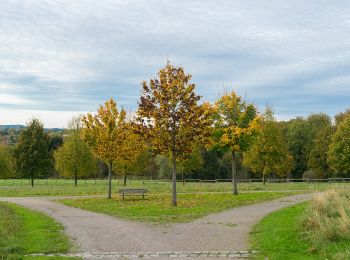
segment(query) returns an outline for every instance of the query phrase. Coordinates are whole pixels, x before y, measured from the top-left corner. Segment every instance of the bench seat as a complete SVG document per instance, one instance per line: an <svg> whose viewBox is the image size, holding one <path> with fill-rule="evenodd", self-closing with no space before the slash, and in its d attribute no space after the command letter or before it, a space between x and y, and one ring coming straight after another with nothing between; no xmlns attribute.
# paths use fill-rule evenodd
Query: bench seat
<svg viewBox="0 0 350 260"><path fill-rule="evenodd" d="M142 196L144 200L144 197L147 192L148 194L148 189L143 189L139 188L141 189L120 189L119 191L119 195L122 196L122 197L124 201L124 196Z"/></svg>

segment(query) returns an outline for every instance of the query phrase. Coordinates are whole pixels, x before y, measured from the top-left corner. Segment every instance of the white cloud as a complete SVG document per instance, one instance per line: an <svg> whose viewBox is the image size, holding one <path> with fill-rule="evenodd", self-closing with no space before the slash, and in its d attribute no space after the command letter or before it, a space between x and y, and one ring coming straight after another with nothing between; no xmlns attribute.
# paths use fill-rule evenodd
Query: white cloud
<svg viewBox="0 0 350 260"><path fill-rule="evenodd" d="M108 97L115 97L119 104L135 109L138 97L140 82L155 76L158 69L164 65L168 57L176 64L181 64L191 73L200 93L208 100L215 100L221 88L233 86L240 93L261 106L267 103L274 105L277 116L294 115L301 112L294 107L303 106L303 114L319 109L332 113L343 110L348 104L339 100L350 96L348 89L350 79L347 75L350 67L350 1L304 1L272 0L268 1L248 0L233 1L227 0L202 0L186 1L136 0L132 2L119 0L92 1L88 0L59 0L55 1L37 0L2 0L0 11L0 96L0 109L21 109L58 111L93 110ZM325 103L324 98L329 95L331 89L333 98ZM296 105L298 100L308 100Z"/></svg>
<svg viewBox="0 0 350 260"><path fill-rule="evenodd" d="M44 122L44 128L63 128L67 127L68 123L72 117L81 114L86 114L86 111L59 111L37 110L20 110L6 109L2 109L1 111L0 124L20 124L24 125L32 118L36 118Z"/></svg>
<svg viewBox="0 0 350 260"><path fill-rule="evenodd" d="M14 95L6 94L1 94L0 92L0 104L13 105L28 105L32 103L32 101L30 100L25 99Z"/></svg>

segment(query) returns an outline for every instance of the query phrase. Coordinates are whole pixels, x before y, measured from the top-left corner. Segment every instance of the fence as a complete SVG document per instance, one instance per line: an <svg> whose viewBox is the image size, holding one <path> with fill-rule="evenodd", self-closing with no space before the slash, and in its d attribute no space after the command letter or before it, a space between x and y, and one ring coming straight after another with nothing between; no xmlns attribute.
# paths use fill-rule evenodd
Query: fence
<svg viewBox="0 0 350 260"><path fill-rule="evenodd" d="M330 178L326 179L266 179L266 183L346 183L350 182L350 178ZM75 180L69 179L35 179L34 181L36 185L44 185L48 186L53 185L73 185ZM202 184L207 184L228 183L232 182L232 179L215 179L211 180L195 179L185 179L183 180L178 180L178 182ZM26 179L0 179L0 186L10 186L21 185L25 186L30 185L30 180ZM137 184L141 184L145 185L150 184L164 184L171 183L171 180L144 180L131 179L127 180L127 185ZM103 185L107 184L107 179L83 179L78 181L80 185L84 184L89 185ZM264 179L240 179L236 181L239 183L262 183ZM112 181L118 185L123 185L123 179L113 179Z"/></svg>

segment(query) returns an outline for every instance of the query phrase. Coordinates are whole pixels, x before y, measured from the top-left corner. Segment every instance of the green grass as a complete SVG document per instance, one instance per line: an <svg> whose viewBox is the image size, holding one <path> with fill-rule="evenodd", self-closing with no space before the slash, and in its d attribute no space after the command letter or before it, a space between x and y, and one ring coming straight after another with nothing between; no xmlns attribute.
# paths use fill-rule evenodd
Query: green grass
<svg viewBox="0 0 350 260"><path fill-rule="evenodd" d="M27 180L0 180L0 197L29 196L65 196L70 195L74 196L83 195L106 195L107 187L107 180L82 180L78 182L78 187L74 187L73 180L35 180L35 184L34 188L30 187L30 182ZM239 192L279 191L298 190L308 191L323 190L331 188L344 187L350 187L350 184L309 183L269 183L265 185L261 183L238 183ZM231 192L232 188L232 184L229 182L207 183L198 183L192 182L185 185L178 183L178 193L211 192ZM141 187L149 189L150 193L156 194L163 193L170 193L171 187L171 183L168 181L152 181L132 180L127 183L127 188L139 188ZM113 189L115 193L119 188L123 188L121 180L113 180Z"/></svg>
<svg viewBox="0 0 350 260"><path fill-rule="evenodd" d="M63 233L63 227L52 219L40 213L26 209L22 207L7 203L0 203L0 259L22 259L23 255L39 253L63 253L68 251L72 247L68 239Z"/></svg>
<svg viewBox="0 0 350 260"><path fill-rule="evenodd" d="M305 239L300 223L300 217L303 213L308 205L308 203L304 203L298 205L286 208L273 213L264 218L254 229L251 234L251 248L260 252L253 258L260 259L267 259L271 260L276 259L293 259L297 260L302 259L350 259L350 254L349 249L350 245L350 241L345 241L326 244L321 249L316 249L310 242Z"/></svg>
<svg viewBox="0 0 350 260"><path fill-rule="evenodd" d="M138 197L127 197L124 201L117 196L112 199L100 198L88 198L70 199L58 200L66 205L70 206L107 214L118 217L155 223L162 223L185 222L213 213L222 211L227 209L282 197L296 193L274 192L261 192L257 193L247 193L234 196L231 194L218 194L214 193L206 194L178 194L178 206L175 208L171 206L171 199L170 195L147 195L144 200Z"/></svg>

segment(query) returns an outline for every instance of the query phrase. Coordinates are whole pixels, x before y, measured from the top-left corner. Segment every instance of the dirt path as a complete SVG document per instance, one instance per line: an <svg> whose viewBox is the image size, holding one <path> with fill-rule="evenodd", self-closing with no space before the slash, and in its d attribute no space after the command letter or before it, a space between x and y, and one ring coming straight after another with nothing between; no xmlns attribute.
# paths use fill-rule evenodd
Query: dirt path
<svg viewBox="0 0 350 260"><path fill-rule="evenodd" d="M189 223L151 226L143 223L124 220L106 215L69 207L53 201L48 198L0 198L1 201L6 201L14 203L36 210L43 212L52 217L64 225L67 233L79 247L79 252L86 253L127 252L205 252L212 251L221 252L225 251L229 252L247 250L249 247L248 240L248 236L251 229L256 223L269 213L285 207L305 201L311 198L312 194L300 194L252 205L236 208L220 213L207 216Z"/></svg>

